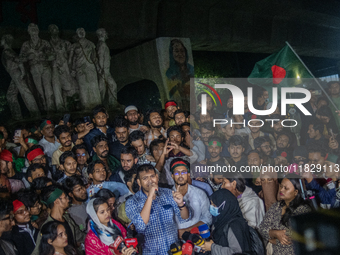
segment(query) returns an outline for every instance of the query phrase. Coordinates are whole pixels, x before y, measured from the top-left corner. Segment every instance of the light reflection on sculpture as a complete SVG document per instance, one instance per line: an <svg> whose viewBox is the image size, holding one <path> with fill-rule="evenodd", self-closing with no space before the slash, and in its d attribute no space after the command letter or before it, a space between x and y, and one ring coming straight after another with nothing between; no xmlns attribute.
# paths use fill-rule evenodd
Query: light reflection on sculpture
<svg viewBox="0 0 340 255"><path fill-rule="evenodd" d="M21 111L18 99L18 93L20 93L22 98L32 117L40 117L40 112L36 102L33 95L24 79L25 73L24 67L17 54L12 48L12 44L14 39L12 35L4 35L1 40L1 45L4 49L2 53L1 59L2 63L7 71L11 77L11 82L7 92L7 98L8 102L12 115L14 119L18 120L22 119Z"/></svg>
<svg viewBox="0 0 340 255"><path fill-rule="evenodd" d="M2 53L2 62L12 79L7 94L7 99L14 119L22 119L18 98L19 91L32 117L36 117L40 116L40 110L44 112L50 113L55 111L60 112L71 111L80 108L79 99L83 110L88 110L99 104L103 104L110 109L119 105L117 101L117 86L110 72L110 51L106 43L108 38L106 30L102 28L96 31L98 39L97 47L92 42L85 38L86 34L84 28L78 28L74 37L74 43L64 40L59 37L59 29L56 24L52 24L47 28L50 35L49 41L39 38L39 27L35 24L31 23L28 27L28 32L30 36L30 40L22 44L19 57L11 47L14 38L10 35L3 36L1 43L4 49ZM32 95L37 92L36 98Z"/></svg>

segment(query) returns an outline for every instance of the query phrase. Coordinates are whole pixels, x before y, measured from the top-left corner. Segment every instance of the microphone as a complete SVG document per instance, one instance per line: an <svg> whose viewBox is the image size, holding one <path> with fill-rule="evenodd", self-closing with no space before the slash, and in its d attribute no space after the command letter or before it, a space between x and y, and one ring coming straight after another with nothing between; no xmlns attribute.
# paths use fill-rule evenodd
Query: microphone
<svg viewBox="0 0 340 255"><path fill-rule="evenodd" d="M191 229L190 233L193 234L198 234L199 236L200 232L199 229L196 227L195 227Z"/></svg>
<svg viewBox="0 0 340 255"><path fill-rule="evenodd" d="M155 192L156 196L160 196L158 189L156 189Z"/></svg>
<svg viewBox="0 0 340 255"><path fill-rule="evenodd" d="M210 237L210 232L209 228L207 224L204 224L198 227L200 236L206 240Z"/></svg>
<svg viewBox="0 0 340 255"><path fill-rule="evenodd" d="M109 246L112 248L113 248L115 254L119 255L123 254L122 253L123 248L127 247L125 243L123 238L121 236L117 236L117 237L114 242L114 243ZM132 255L137 255L137 252L133 252Z"/></svg>
<svg viewBox="0 0 340 255"><path fill-rule="evenodd" d="M132 248L136 248L138 244L138 242L137 238L126 238L125 241L125 243L128 248L132 246L134 247Z"/></svg>
<svg viewBox="0 0 340 255"><path fill-rule="evenodd" d="M193 245L190 243L188 242L182 245L182 255L192 255L193 253Z"/></svg>
<svg viewBox="0 0 340 255"><path fill-rule="evenodd" d="M180 242L176 242L172 244L171 243L170 250L168 252L169 255L182 255L182 247Z"/></svg>
<svg viewBox="0 0 340 255"><path fill-rule="evenodd" d="M183 233L182 238L184 240L187 242L192 242L194 245L194 250L195 252L199 252L201 251L201 247L204 243L204 239L198 234L191 234L191 233L186 231L186 232Z"/></svg>

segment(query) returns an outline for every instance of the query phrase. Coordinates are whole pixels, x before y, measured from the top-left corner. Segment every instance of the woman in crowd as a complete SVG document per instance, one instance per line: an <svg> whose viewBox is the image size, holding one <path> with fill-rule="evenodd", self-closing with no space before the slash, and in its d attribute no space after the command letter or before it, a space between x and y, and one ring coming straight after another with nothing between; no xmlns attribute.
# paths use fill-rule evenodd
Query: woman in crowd
<svg viewBox="0 0 340 255"><path fill-rule="evenodd" d="M273 254L277 255L294 254L293 245L290 236L291 236L290 225L290 217L306 213L311 211L311 207L305 203L301 195L301 188L299 180L295 174L288 174L281 182L279 190L279 195L281 200L273 204L266 214L263 221L259 227L259 231L263 238L273 244Z"/></svg>
<svg viewBox="0 0 340 255"><path fill-rule="evenodd" d="M106 189L102 188L104 189L99 190L95 195L95 197L100 197L106 200L110 209L110 215L114 215L113 214L115 208L116 200L116 195L112 192L110 190Z"/></svg>
<svg viewBox="0 0 340 255"><path fill-rule="evenodd" d="M87 255L110 255L114 254L113 244L117 237L117 236L126 237L126 231L122 225L118 222L111 218L110 208L106 199L100 197L98 198L92 198L87 205L86 211L90 217L89 227L89 231L86 237L85 242L85 251ZM124 247L121 251L123 255L130 255L136 250L132 247L128 248Z"/></svg>
<svg viewBox="0 0 340 255"><path fill-rule="evenodd" d="M210 211L213 217L213 222L212 241L206 242L201 247L206 251L211 251L211 255L228 255L245 252L251 252L251 245L249 228L246 221L243 217L237 199L229 190L222 189L213 193L210 198L211 202Z"/></svg>
<svg viewBox="0 0 340 255"><path fill-rule="evenodd" d="M42 237L39 248L39 254L42 255L79 255L75 248L68 244L68 240L66 231L64 225L54 221L52 221L47 223L42 227L41 232Z"/></svg>

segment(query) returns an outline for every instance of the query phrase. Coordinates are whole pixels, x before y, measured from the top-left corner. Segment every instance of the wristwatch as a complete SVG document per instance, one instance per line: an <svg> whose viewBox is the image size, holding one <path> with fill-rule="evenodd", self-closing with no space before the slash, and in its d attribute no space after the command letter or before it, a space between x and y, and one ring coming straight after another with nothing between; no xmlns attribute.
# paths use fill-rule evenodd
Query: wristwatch
<svg viewBox="0 0 340 255"><path fill-rule="evenodd" d="M178 206L180 210L181 209L185 207L185 202L183 200L183 205L182 206Z"/></svg>

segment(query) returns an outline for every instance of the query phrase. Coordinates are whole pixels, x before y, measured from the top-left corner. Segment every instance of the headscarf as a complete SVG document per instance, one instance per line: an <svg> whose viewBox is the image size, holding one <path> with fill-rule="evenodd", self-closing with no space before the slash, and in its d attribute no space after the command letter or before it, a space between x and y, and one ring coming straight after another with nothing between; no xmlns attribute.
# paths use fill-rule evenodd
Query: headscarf
<svg viewBox="0 0 340 255"><path fill-rule="evenodd" d="M110 220L108 224L108 226L103 225L100 221L95 211L93 203L96 198L92 198L88 203L86 209L86 211L90 217L90 225L91 229L99 238L105 245L109 246L114 242L117 235L122 237L122 234L119 228Z"/></svg>
<svg viewBox="0 0 340 255"><path fill-rule="evenodd" d="M229 222L233 220L233 221L229 226L232 230L241 247L242 251L249 251L250 240L249 229L247 223L243 217L241 210L239 206L237 198L228 190L224 189L221 189L211 194L210 199L219 209L220 214L216 217L213 216L213 220L215 229L212 233L212 236L215 243L224 247L230 246L228 240L224 234L224 228Z"/></svg>

